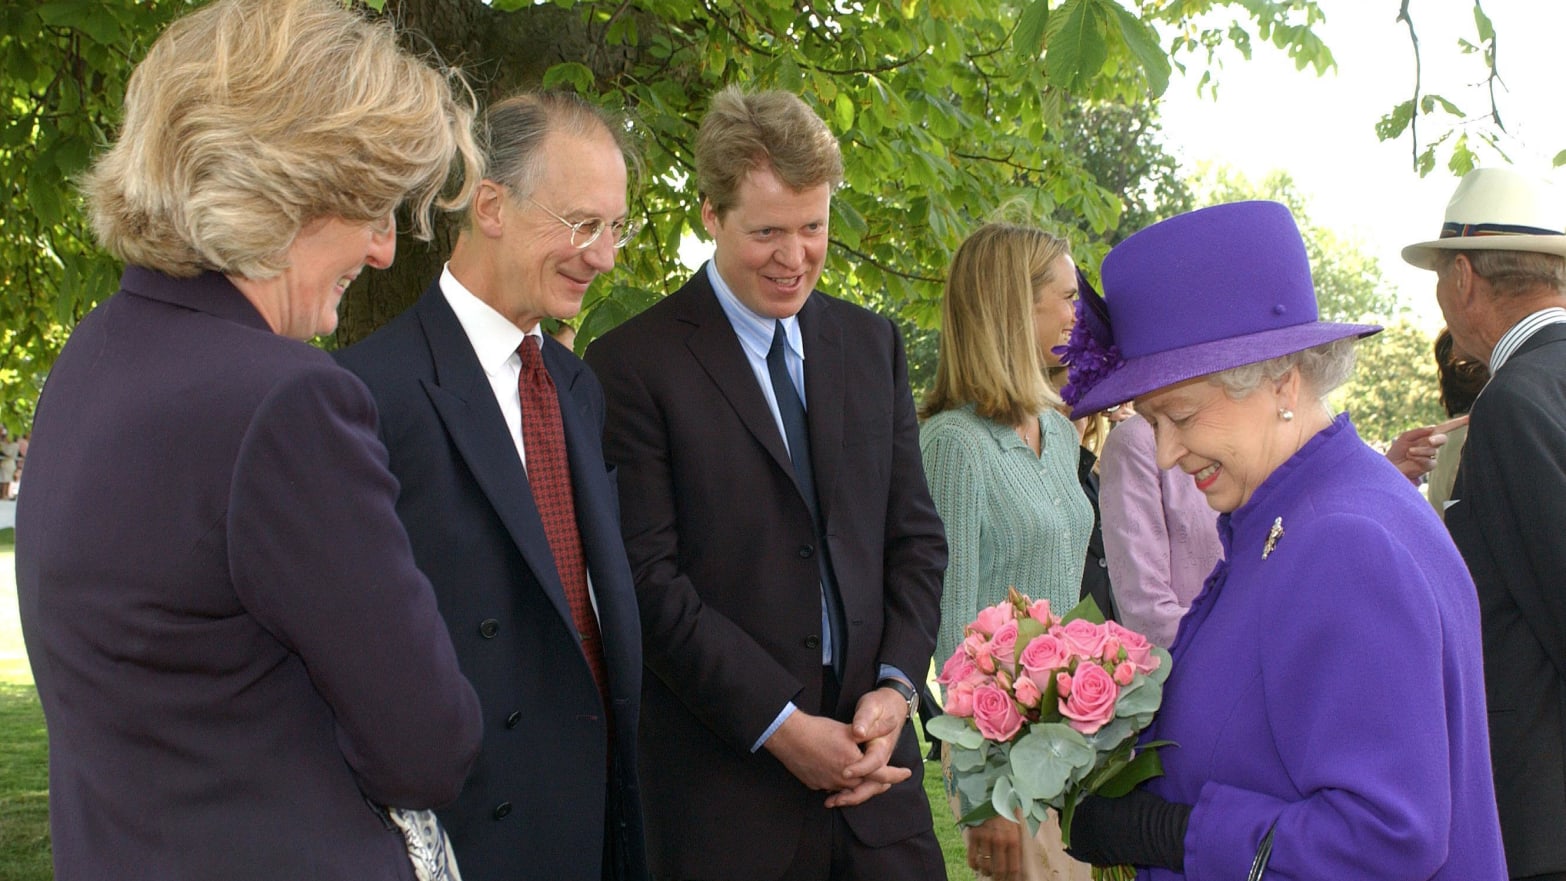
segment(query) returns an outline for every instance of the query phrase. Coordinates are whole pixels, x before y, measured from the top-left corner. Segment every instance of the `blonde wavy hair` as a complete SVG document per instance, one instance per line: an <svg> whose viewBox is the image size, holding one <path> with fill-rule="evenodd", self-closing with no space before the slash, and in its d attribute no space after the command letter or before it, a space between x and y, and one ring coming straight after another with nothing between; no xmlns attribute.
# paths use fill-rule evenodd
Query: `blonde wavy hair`
<svg viewBox="0 0 1566 881"><path fill-rule="evenodd" d="M474 96L459 72L434 68L397 46L394 27L347 10L332 0L219 0L175 22L160 36L130 78L124 105L125 120L117 141L98 160L82 182L97 237L106 249L125 262L184 277L209 269L246 278L271 278L287 266L287 249L305 223L324 218L376 223L408 203L416 236L430 238L432 205L455 211L465 207L483 172L472 132Z"/></svg>
<svg viewBox="0 0 1566 881"><path fill-rule="evenodd" d="M1046 378L1034 333L1033 310L1039 289L1053 280L1053 263L1070 250L1068 240L1037 228L1006 222L991 222L977 229L958 248L948 274L942 305L942 323L934 383L921 408L924 417L972 403L979 416L1012 425L1060 404L1060 398Z"/></svg>
<svg viewBox="0 0 1566 881"><path fill-rule="evenodd" d="M709 201L717 217L722 220L736 203L739 188L749 171L767 167L790 189L801 191L825 184L834 190L845 178L839 143L822 119L798 96L778 89L748 94L733 84L716 94L698 129L695 147L695 163L699 198Z"/></svg>

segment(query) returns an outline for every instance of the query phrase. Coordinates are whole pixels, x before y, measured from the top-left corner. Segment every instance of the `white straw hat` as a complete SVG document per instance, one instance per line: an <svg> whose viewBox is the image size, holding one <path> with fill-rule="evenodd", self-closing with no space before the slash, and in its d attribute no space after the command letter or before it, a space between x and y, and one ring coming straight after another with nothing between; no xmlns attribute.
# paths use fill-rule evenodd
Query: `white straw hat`
<svg viewBox="0 0 1566 881"><path fill-rule="evenodd" d="M1440 239L1406 246L1400 253L1406 262L1423 269L1435 269L1436 252L1446 250L1499 250L1533 252L1566 256L1566 209L1547 182L1507 168L1478 168L1466 174L1459 183L1448 205Z"/></svg>

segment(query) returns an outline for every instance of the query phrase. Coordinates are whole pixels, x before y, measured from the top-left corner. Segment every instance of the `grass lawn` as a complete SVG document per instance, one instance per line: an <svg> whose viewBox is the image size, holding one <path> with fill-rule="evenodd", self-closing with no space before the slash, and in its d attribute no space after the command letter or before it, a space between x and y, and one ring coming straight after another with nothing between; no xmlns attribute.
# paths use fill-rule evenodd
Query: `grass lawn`
<svg viewBox="0 0 1566 881"><path fill-rule="evenodd" d="M12 881L48 881L52 876L47 815L47 752L43 717L32 685L0 682L0 877Z"/></svg>

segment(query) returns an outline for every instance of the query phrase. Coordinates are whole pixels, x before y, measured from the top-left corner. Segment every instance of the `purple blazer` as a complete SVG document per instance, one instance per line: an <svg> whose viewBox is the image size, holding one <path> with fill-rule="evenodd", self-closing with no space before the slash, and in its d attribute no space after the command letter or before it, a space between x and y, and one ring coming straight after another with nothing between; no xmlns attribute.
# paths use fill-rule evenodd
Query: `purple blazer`
<svg viewBox="0 0 1566 881"><path fill-rule="evenodd" d="M1181 625L1161 711L1147 736L1176 742L1161 751L1166 775L1147 784L1162 797L1194 806L1185 840L1185 874L1144 870L1143 879L1244 879L1262 836L1276 822L1269 877L1490 881L1506 877L1490 769L1478 607L1472 580L1436 515L1397 469L1359 439L1346 414L1311 440L1262 484L1243 508L1218 519L1226 555Z"/></svg>
<svg viewBox="0 0 1566 881"><path fill-rule="evenodd" d="M81 322L51 372L34 421L26 499L19 504L16 555L22 625L49 732L51 841L57 881L113 879L412 879L404 843L369 803L430 808L455 798L479 743L479 708L394 509L397 489L376 434L376 412L365 386L316 348L275 335L242 294L218 273L180 280L132 266L119 291Z"/></svg>

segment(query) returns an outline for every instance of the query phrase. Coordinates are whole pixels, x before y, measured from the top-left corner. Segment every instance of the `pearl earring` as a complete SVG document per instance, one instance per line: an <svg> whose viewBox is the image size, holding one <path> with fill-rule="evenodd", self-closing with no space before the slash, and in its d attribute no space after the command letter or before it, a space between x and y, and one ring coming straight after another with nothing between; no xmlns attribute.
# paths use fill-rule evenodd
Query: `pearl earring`
<svg viewBox="0 0 1566 881"><path fill-rule="evenodd" d="M1292 421L1294 414L1292 410L1287 408L1279 408L1278 414L1283 421Z"/></svg>

